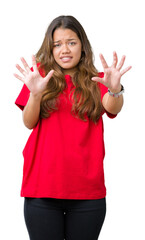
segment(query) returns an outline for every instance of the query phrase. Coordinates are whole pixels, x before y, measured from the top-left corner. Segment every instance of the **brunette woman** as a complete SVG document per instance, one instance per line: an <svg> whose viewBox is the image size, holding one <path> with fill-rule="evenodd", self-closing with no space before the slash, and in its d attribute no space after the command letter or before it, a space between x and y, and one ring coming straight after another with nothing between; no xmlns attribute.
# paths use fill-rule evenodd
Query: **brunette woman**
<svg viewBox="0 0 145 240"><path fill-rule="evenodd" d="M120 82L122 75L126 73L131 67L122 70L125 59L124 55L118 65L117 53L113 52L113 63L109 67L101 53L100 58L104 69L104 73L99 73L93 63L93 55L90 43L82 26L73 16L59 16L51 22L46 32L44 40L37 54L32 56L32 68L29 67L25 59L21 58L23 64L23 68L17 64L16 66L22 75L14 74L16 78L20 79L24 84L22 89L15 103L23 110L23 120L26 127L33 130L27 142L23 152L24 160L23 178L21 192L21 196L25 198L24 209L25 220L29 235L31 240L94 240L98 238L101 229L104 221L106 210L106 191L104 180L103 160L105 155L103 133L103 124L102 115L107 114L109 118L114 118L120 111L123 105L123 87Z"/></svg>

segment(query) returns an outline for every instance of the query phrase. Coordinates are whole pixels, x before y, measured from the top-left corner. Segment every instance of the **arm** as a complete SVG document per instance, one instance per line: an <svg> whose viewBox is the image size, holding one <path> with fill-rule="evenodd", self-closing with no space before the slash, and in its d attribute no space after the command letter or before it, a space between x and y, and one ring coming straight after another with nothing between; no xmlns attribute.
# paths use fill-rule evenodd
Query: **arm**
<svg viewBox="0 0 145 240"><path fill-rule="evenodd" d="M109 95L109 93L106 93L103 98L102 101L103 106L106 111L112 114L117 114L121 111L123 104L123 95L119 96L119 98L115 98L115 97Z"/></svg>
<svg viewBox="0 0 145 240"><path fill-rule="evenodd" d="M23 120L24 124L27 128L32 129L35 127L39 120L40 114L40 108L41 96L36 96L31 93L30 92L30 96L26 106L25 107L23 111Z"/></svg>
<svg viewBox="0 0 145 240"><path fill-rule="evenodd" d="M30 96L28 101L23 111L23 119L24 123L27 128L31 129L35 127L39 119L40 113L40 104L43 93L43 92L46 88L48 82L52 76L54 72L54 70L52 70L48 73L46 77L43 78L38 71L36 61L34 56L32 56L32 60L33 70L32 72L24 58L21 58L21 60L24 66L25 70L21 68L18 64L16 66L19 71L23 74L23 77L20 76L16 74L13 75L20 80L26 85L30 92Z"/></svg>

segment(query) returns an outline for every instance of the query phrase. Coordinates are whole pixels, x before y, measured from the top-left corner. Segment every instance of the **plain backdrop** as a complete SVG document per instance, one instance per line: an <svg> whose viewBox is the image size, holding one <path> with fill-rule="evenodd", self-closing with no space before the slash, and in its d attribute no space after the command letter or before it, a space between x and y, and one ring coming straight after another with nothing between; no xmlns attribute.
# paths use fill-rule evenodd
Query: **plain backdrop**
<svg viewBox="0 0 145 240"><path fill-rule="evenodd" d="M144 75L145 61L145 40L144 25L145 21L144 8L144 1L121 0L123 1L111 0L70 1L64 0L45 1L29 0L22 1L20 0L5 0L0 5L0 65L1 69L0 90L0 218L1 222L0 239L5 240L13 239L16 240L29 240L24 221L23 212L23 203L24 199L20 197L20 192L22 177L23 162L22 151L29 135L31 131L25 128L22 121L22 112L13 104L21 89L23 83L12 75L16 71L15 64L17 63L21 64L20 57L23 56L31 67L31 55L36 53L40 46L44 37L45 32L50 22L56 17L60 15L72 15L78 19L83 26L91 43L95 57L95 65L99 71L103 71L99 57L99 53L103 53L109 65L112 63L112 54L115 49L117 51L119 60L125 53L126 57L124 68L132 64L132 69L122 77L122 83L125 87L124 102L124 106L121 112L116 118L112 120L104 116L104 119L106 155L104 160L105 178L107 190L107 215L100 236L99 240L129 240L145 240L145 230L144 226L145 220L145 156L144 152L145 146L145 129L144 125L145 121L144 107L145 103L145 79Z"/></svg>

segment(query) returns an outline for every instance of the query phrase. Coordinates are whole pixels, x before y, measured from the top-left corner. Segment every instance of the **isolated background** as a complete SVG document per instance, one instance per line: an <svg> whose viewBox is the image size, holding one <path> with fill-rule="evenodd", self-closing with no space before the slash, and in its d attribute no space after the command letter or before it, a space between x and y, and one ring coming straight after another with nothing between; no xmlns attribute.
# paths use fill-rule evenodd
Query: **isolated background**
<svg viewBox="0 0 145 240"><path fill-rule="evenodd" d="M99 53L103 53L108 63L112 64L112 51L117 50L119 60L124 53L127 56L125 66L132 65L132 70L125 74L122 78L122 83L125 88L124 100L125 102L123 109L116 119L111 120L104 115L106 154L104 162L107 192L107 214L99 240L129 240L145 240L144 226L145 210L145 174L145 153L144 155L145 143L144 139L145 131L144 123L145 121L144 106L145 84L144 69L145 63L145 40L144 25L145 21L144 10L144 1L138 0L139 1L124 0L120 1L114 0L71 1L63 0L46 1L28 0L23 1L17 0L10 1L6 0L0 5L0 55L1 78L0 81L0 168L0 216L1 224L0 239L6 240L11 239L20 240L29 240L23 217L23 198L20 197L23 163L22 151L29 135L31 131L25 128L22 121L22 112L13 104L21 89L23 83L13 77L13 73L17 71L14 64L20 63L20 57L23 55L31 67L31 55L36 53L41 44L48 25L54 18L60 15L72 15L78 19L85 29L92 46L95 57L95 65L99 71L103 71L99 57Z"/></svg>

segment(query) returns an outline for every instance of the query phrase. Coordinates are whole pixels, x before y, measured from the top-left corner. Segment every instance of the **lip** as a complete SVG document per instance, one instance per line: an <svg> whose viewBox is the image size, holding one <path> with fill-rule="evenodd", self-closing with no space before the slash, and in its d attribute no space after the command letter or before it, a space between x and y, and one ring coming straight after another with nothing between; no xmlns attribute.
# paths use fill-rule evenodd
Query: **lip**
<svg viewBox="0 0 145 240"><path fill-rule="evenodd" d="M72 58L72 56L64 55L66 56L61 56L60 59L65 58Z"/></svg>
<svg viewBox="0 0 145 240"><path fill-rule="evenodd" d="M61 62L65 62L64 63L71 61L72 57L70 56L63 56L59 58L63 61Z"/></svg>

